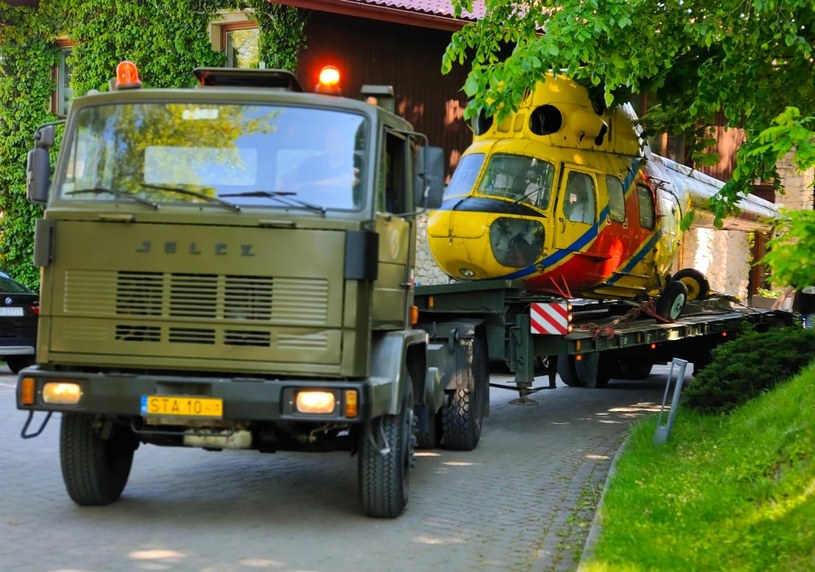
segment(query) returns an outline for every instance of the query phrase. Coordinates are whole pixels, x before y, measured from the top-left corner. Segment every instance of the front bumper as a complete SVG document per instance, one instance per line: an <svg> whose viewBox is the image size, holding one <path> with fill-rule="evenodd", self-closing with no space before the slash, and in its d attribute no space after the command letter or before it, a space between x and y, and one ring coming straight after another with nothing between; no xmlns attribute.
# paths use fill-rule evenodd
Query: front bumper
<svg viewBox="0 0 815 572"><path fill-rule="evenodd" d="M346 423L362 423L371 418L373 394L384 388L379 387L375 390L367 380L348 381L342 380L272 380L260 378L245 378L148 375L72 372L57 372L34 366L20 372L17 385L17 409L29 411L45 411L99 414L112 416L143 417L142 401L150 396L181 396L222 400L222 413L217 419L225 421L312 421ZM297 391L319 388L336 394L337 402L331 413L301 413L294 408ZM79 402L73 404L46 403L43 390L48 383L67 382L79 384ZM356 391L357 415L352 417L346 415L345 401L348 391Z"/></svg>

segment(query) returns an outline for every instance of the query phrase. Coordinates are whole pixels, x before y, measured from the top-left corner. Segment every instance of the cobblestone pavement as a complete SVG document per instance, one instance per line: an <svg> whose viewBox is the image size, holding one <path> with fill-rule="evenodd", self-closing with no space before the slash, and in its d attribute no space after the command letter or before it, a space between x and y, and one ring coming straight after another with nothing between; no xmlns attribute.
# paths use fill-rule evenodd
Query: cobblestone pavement
<svg viewBox="0 0 815 572"><path fill-rule="evenodd" d="M421 571L574 571L588 528L576 528L574 517L587 490L598 491L630 422L657 409L662 399L668 368L657 367L647 382L613 382L607 389L591 390L564 387L535 393L535 405L517 405L514 392L493 387L491 411L477 449L471 452L420 451L411 478L411 498L405 514L391 521L363 517L357 501L356 462L345 453L265 455L247 451L211 452L195 449L142 446L136 453L129 483L120 501L106 507L82 508L73 504L63 489L58 454L59 415L54 417L41 436L25 441L18 436L26 417L14 404L15 376L0 373L0 570L30 572L186 571L203 572L308 571L312 572ZM506 376L493 376L493 382L506 382Z"/></svg>

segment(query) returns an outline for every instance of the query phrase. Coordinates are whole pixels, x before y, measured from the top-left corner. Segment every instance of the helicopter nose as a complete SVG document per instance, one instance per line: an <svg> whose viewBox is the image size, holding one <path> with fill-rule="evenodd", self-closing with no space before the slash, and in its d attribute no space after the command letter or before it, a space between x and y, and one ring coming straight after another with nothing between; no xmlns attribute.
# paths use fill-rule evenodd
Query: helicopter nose
<svg viewBox="0 0 815 572"><path fill-rule="evenodd" d="M438 266L448 275L459 280L479 280L503 277L522 268L527 268L542 256L544 232L543 225L538 221L505 216L495 213L457 212L435 212L428 222L427 244ZM449 224L455 215L457 224Z"/></svg>

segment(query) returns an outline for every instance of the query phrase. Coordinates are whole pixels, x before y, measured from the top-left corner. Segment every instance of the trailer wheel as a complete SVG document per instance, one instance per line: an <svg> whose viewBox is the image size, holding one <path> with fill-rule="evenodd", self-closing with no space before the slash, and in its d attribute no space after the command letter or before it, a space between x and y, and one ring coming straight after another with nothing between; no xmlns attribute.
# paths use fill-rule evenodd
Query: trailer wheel
<svg viewBox="0 0 815 572"><path fill-rule="evenodd" d="M396 415L385 415L375 420L361 434L358 463L358 482L360 499L364 512L369 516L379 518L395 518L402 513L409 500L409 472L413 457L413 400L412 383L409 377L406 381L407 386L400 413Z"/></svg>
<svg viewBox="0 0 815 572"><path fill-rule="evenodd" d="M597 369L596 376L592 379L589 365L583 360L578 361L574 355L559 355L557 365L558 373L565 384L571 387L580 387L593 389L607 387L608 383L612 376L612 369L608 360L603 356L599 357L600 361Z"/></svg>
<svg viewBox="0 0 815 572"><path fill-rule="evenodd" d="M627 361L619 363L620 378L628 380L644 380L650 375L654 364L646 363L640 363Z"/></svg>
<svg viewBox="0 0 815 572"><path fill-rule="evenodd" d="M129 477L135 450L138 446L138 441L132 431L120 425L114 424L108 436L104 437L96 417L92 415L63 413L61 422L60 443L61 468L65 487L71 499L80 506L101 506L110 504L120 497Z"/></svg>
<svg viewBox="0 0 815 572"><path fill-rule="evenodd" d="M476 334L472 340L462 340L456 350L456 369L454 376L456 386L452 393L447 396L447 402L442 408L442 445L445 449L468 451L475 449L480 439L486 397L484 393L488 391L489 383L488 359L486 345L480 335Z"/></svg>
<svg viewBox="0 0 815 572"><path fill-rule="evenodd" d="M597 369L596 375L593 379L591 378L589 368L585 361L575 361L575 367L578 377L582 382L584 387L592 389L606 388L612 376L612 371L604 357L600 356L600 362Z"/></svg>
<svg viewBox="0 0 815 572"><path fill-rule="evenodd" d="M580 378L576 369L576 362L573 355L562 354L558 356L557 363L557 372L562 381L568 386L573 387L584 387L584 383Z"/></svg>
<svg viewBox="0 0 815 572"><path fill-rule="evenodd" d="M709 296L710 289L709 284L704 274L697 270L692 268L688 268L678 271L672 278L672 280L682 282L686 287L688 291L688 301L703 300Z"/></svg>
<svg viewBox="0 0 815 572"><path fill-rule="evenodd" d="M684 283L680 281L672 280L666 286L666 287L659 297L656 307L656 313L667 319L672 321L678 318L685 306L688 296L688 290Z"/></svg>

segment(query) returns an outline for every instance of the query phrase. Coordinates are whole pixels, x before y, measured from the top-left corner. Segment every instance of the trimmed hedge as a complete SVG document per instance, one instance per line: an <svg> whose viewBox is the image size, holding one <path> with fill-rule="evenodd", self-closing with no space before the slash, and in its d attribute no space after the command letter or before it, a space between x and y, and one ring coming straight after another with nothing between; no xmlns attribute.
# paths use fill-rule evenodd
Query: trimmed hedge
<svg viewBox="0 0 815 572"><path fill-rule="evenodd" d="M804 329L799 326L792 326L763 332L749 331L713 350L713 360L689 382L683 393L683 403L694 411L707 414L726 414L747 401L789 379L798 373L815 359L815 330Z"/></svg>

